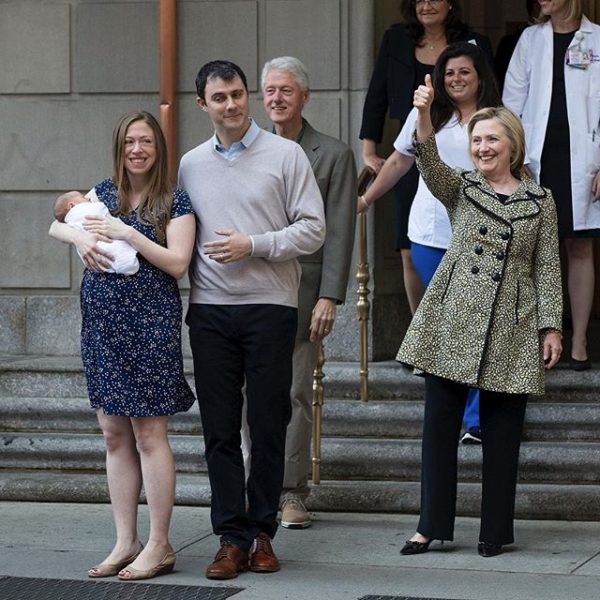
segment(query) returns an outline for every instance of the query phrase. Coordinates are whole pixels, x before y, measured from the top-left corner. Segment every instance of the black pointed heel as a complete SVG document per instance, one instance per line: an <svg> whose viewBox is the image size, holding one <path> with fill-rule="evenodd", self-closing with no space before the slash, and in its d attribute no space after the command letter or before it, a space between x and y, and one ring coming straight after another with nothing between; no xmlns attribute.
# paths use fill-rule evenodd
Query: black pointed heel
<svg viewBox="0 0 600 600"><path fill-rule="evenodd" d="M484 542L478 542L478 554L483 557L493 557L501 554L503 550L501 545L492 544Z"/></svg>
<svg viewBox="0 0 600 600"><path fill-rule="evenodd" d="M433 541L433 537L426 542L422 542L407 540L400 552L403 555L410 555L421 554L427 552L432 541Z"/></svg>

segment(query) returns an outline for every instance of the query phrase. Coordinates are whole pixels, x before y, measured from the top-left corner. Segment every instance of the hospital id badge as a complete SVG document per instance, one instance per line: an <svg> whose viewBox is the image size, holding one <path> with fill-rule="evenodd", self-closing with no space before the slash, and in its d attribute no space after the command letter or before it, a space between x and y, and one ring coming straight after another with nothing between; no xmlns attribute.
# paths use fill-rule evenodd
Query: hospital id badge
<svg viewBox="0 0 600 600"><path fill-rule="evenodd" d="M589 52L582 51L581 49L574 49L568 49L567 54L567 64L572 67L583 69L587 69L590 64L590 59Z"/></svg>

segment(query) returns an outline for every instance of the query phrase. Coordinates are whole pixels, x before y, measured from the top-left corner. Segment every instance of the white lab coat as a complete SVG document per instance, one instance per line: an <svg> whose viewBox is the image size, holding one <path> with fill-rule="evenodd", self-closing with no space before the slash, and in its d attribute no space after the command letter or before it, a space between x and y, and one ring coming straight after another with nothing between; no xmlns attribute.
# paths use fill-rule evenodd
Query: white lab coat
<svg viewBox="0 0 600 600"><path fill-rule="evenodd" d="M593 202L591 187L593 179L600 167L600 27L583 16L579 31L583 36L579 41L576 34L569 48L575 47L581 42L581 49L591 51L593 63L585 70L565 65L565 80L567 111L570 130L571 180L574 230L600 229L600 202ZM506 106L521 117L525 131L528 166L539 182L541 156L545 139L551 100L553 65L553 32L551 21L524 29L515 49L507 72L503 96L503 101Z"/></svg>

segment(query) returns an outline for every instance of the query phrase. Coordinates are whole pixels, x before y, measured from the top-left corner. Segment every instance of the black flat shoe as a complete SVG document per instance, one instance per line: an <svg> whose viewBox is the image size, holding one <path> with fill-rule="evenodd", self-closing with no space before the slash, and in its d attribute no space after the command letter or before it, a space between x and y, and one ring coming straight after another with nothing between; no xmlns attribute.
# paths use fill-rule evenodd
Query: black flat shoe
<svg viewBox="0 0 600 600"><path fill-rule="evenodd" d="M408 540L403 547L400 552L403 555L412 555L424 553L428 551L430 545L433 540L433 538L425 542L421 542Z"/></svg>
<svg viewBox="0 0 600 600"><path fill-rule="evenodd" d="M484 542L478 542L478 554L483 557L492 557L501 554L503 550L501 545L492 544Z"/></svg>
<svg viewBox="0 0 600 600"><path fill-rule="evenodd" d="M583 371L591 369L591 363L589 359L581 360L576 359L571 357L569 365L571 370L578 371Z"/></svg>

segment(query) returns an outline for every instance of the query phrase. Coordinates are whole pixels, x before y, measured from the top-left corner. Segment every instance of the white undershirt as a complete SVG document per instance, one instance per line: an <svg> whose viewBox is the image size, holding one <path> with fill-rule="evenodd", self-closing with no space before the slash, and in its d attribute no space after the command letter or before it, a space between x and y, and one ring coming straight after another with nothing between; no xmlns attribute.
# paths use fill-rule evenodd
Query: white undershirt
<svg viewBox="0 0 600 600"><path fill-rule="evenodd" d="M409 217L408 236L412 242L436 248L447 249L451 239L451 229L447 211L440 201L433 196L420 175L417 191L412 204ZM449 166L472 170L474 166L471 159L466 125L461 126L455 114L444 127L435 134L437 145L441 159ZM394 144L394 148L399 152L406 155L414 156L413 138L416 125L417 110L413 108L407 117L405 123Z"/></svg>

